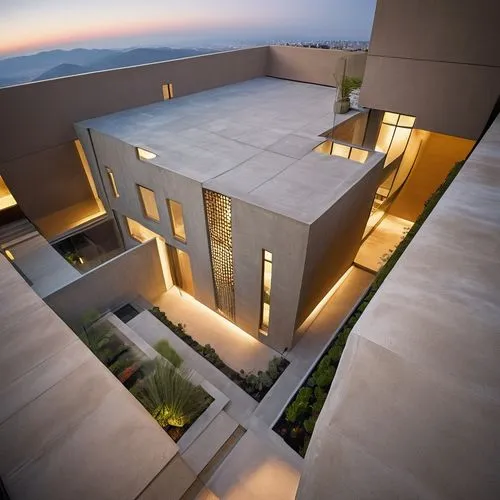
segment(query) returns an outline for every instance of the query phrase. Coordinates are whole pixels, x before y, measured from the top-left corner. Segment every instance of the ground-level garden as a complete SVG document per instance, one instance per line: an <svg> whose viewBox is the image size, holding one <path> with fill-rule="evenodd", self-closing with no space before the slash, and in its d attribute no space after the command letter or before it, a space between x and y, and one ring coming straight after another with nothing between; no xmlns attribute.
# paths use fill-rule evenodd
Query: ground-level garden
<svg viewBox="0 0 500 500"><path fill-rule="evenodd" d="M313 368L310 375L297 392L273 428L300 456L305 456L317 419L325 402L341 358L342 353L352 329L385 279L448 187L458 173L464 162L459 162L452 169L444 182L433 194L425 204L424 209L420 215L399 245L391 254L387 261L377 274L371 286L357 307L342 326L323 356Z"/></svg>
<svg viewBox="0 0 500 500"><path fill-rule="evenodd" d="M127 342L117 328L104 318L94 315L85 320L78 334L81 339L98 358L141 403L171 437L177 442L192 424L212 402L213 398L200 386L192 382L191 372L183 368L183 360L166 341L160 341L154 346L161 356L154 359L149 359L133 345Z"/></svg>
<svg viewBox="0 0 500 500"><path fill-rule="evenodd" d="M210 344L203 345L199 343L191 336L186 331L185 325L180 324L176 324L169 320L165 313L157 307L153 307L150 311L154 316L164 324L178 337L233 381L257 401L260 402L287 367L289 363L285 358L277 356L270 360L268 366L267 370L258 371L257 373L248 373L243 370L235 371L224 362Z"/></svg>

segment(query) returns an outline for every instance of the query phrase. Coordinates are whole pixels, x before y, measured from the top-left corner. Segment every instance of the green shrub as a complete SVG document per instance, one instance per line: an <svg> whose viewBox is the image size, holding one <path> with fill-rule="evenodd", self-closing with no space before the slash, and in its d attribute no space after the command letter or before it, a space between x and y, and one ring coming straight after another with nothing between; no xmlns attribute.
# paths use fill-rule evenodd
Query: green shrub
<svg viewBox="0 0 500 500"><path fill-rule="evenodd" d="M291 423L294 423L303 416L305 415L309 408L309 402L313 393L312 389L308 387L304 387L299 390L294 401L288 407L286 411L286 420Z"/></svg>
<svg viewBox="0 0 500 500"><path fill-rule="evenodd" d="M170 343L166 340L161 340L154 345L154 349L162 356L170 362L174 367L179 368L183 364L183 360L175 350L171 347Z"/></svg>
<svg viewBox="0 0 500 500"><path fill-rule="evenodd" d="M181 427L192 421L208 406L210 398L201 387L193 384L190 379L190 374L183 372L159 357L155 361L155 371L144 379L134 391L137 397L145 407L163 428L169 425Z"/></svg>
<svg viewBox="0 0 500 500"><path fill-rule="evenodd" d="M339 345L340 344L335 344L328 352L328 356L332 362L333 364L337 365L340 360L343 350L343 346Z"/></svg>
<svg viewBox="0 0 500 500"><path fill-rule="evenodd" d="M316 382L317 386L322 387L320 388L328 387L331 383L335 374L335 367L329 365L324 369L320 370L316 370L313 376Z"/></svg>
<svg viewBox="0 0 500 500"><path fill-rule="evenodd" d="M317 420L317 418L316 416L312 416L310 417L304 421L304 429L305 429L307 433L312 434Z"/></svg>

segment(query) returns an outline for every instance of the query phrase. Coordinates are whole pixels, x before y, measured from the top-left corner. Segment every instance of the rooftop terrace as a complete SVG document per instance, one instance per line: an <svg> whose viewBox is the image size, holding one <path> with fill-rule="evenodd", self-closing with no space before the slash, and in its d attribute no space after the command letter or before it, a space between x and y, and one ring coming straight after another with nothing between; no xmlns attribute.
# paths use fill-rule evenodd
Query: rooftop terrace
<svg viewBox="0 0 500 500"><path fill-rule="evenodd" d="M81 125L155 153L157 157L148 162L198 181L208 188L307 223L314 221L329 208L351 187L376 166L382 157L379 153L371 154L364 164L311 151L325 139L319 135L332 128L332 109L335 93L332 87L294 82L266 77L226 86L85 121ZM355 112L337 116L337 124L351 117Z"/></svg>

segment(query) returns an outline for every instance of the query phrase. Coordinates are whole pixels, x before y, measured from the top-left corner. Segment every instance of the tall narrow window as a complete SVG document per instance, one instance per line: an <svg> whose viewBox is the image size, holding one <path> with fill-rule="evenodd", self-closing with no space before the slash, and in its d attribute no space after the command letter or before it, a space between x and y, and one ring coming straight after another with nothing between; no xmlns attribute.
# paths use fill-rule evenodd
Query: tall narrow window
<svg viewBox="0 0 500 500"><path fill-rule="evenodd" d="M158 222L160 219L154 191L141 185L137 185L139 196L141 203L144 215L147 218Z"/></svg>
<svg viewBox="0 0 500 500"><path fill-rule="evenodd" d="M120 195L118 191L114 175L112 171L109 167L105 167L108 178L113 194L115 198L118 198Z"/></svg>
<svg viewBox="0 0 500 500"><path fill-rule="evenodd" d="M186 241L186 235L184 222L182 205L178 202L170 199L167 202L173 233L173 234L176 239L185 243Z"/></svg>
<svg viewBox="0 0 500 500"><path fill-rule="evenodd" d="M173 98L174 97L173 88L173 84L171 83L166 83L162 85L162 89L163 95L164 100L168 100Z"/></svg>
<svg viewBox="0 0 500 500"><path fill-rule="evenodd" d="M215 296L217 308L221 314L232 320L235 320L234 287L234 278L232 244L232 213L231 198L216 192L203 189L206 217L207 221Z"/></svg>
<svg viewBox="0 0 500 500"><path fill-rule="evenodd" d="M169 257L169 261L172 278L175 285L191 295L194 295L194 289L192 273L189 254L182 250L167 244L167 248Z"/></svg>
<svg viewBox="0 0 500 500"><path fill-rule="evenodd" d="M395 113L385 112L383 118L376 145L374 150L381 152L386 153L386 158L384 167L389 166L395 160L405 152L415 120L415 117L407 115L402 115Z"/></svg>
<svg viewBox="0 0 500 500"><path fill-rule="evenodd" d="M260 331L267 336L269 326L270 314L271 282L272 284L272 253L263 249L262 283L262 297L261 301L262 303L261 310Z"/></svg>

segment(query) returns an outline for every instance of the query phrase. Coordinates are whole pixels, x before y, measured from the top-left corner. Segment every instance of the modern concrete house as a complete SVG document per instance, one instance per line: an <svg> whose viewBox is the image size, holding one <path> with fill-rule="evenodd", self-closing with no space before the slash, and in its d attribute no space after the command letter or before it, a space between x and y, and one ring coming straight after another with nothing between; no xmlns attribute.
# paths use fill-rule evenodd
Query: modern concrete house
<svg viewBox="0 0 500 500"><path fill-rule="evenodd" d="M331 110L335 97L333 88L270 78L258 78L246 82L223 87L78 123L76 129L96 177L102 179L106 198L126 238L126 246L151 237L151 231L163 239L169 268L168 286L176 285L265 343L280 351L293 346L295 332L324 296L352 264L360 244L381 174L383 154L358 147L356 159L326 154L315 149L326 142L322 135L332 127Z"/></svg>
<svg viewBox="0 0 500 500"><path fill-rule="evenodd" d="M499 498L499 404L498 338L500 145L498 138L500 71L497 4L487 0L475 2L378 0L369 54L293 47L264 46L0 88L0 139L0 493L13 500L43 498L175 499L342 498ZM108 369L77 336L89 310L109 322L128 348L150 361L157 356L156 342L167 339L196 383L208 394L207 405L176 442L125 387L127 380ZM272 428L364 296L381 266L416 220L428 198L461 159L467 162L353 328L303 460ZM344 60L349 76L362 78L360 108L334 118L335 71ZM261 400L237 381L260 378L275 355L288 364ZM148 309L161 306L171 322L162 322Z"/></svg>

